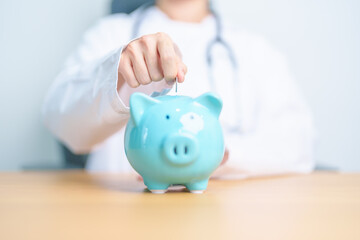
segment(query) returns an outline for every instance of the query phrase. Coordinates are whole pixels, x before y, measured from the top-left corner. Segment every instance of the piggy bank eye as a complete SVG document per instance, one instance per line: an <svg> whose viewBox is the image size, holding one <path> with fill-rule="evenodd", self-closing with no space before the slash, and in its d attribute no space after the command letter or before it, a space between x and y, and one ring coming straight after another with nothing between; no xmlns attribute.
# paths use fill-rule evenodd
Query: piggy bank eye
<svg viewBox="0 0 360 240"><path fill-rule="evenodd" d="M194 119L194 115L190 115L190 119Z"/></svg>
<svg viewBox="0 0 360 240"><path fill-rule="evenodd" d="M168 115L166 115L166 119L170 119L170 116Z"/></svg>

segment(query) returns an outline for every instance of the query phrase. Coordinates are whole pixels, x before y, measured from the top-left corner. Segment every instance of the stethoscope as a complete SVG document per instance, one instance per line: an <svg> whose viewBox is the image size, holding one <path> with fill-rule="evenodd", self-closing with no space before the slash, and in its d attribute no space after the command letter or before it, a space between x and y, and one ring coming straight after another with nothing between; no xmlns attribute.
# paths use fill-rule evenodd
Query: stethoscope
<svg viewBox="0 0 360 240"><path fill-rule="evenodd" d="M206 48L206 53L207 71L211 88L215 93L215 83L214 74L212 74L212 71L214 63L212 54L212 50L216 45L220 45L226 50L228 57L230 61L233 72L233 79L234 89L239 89L240 80L238 76L238 63L231 46L227 43L223 37L222 32L223 29L221 19L214 9L210 5L209 9L215 20L215 29L216 31L215 36L208 44ZM148 3L143 5L139 8L132 27L131 37L134 39L139 36L139 31L142 24L146 16L146 12L150 7L154 6L154 3ZM241 117L240 104L236 104L237 112L236 117L237 121L235 121L239 123L237 127L232 127L231 131L241 132ZM234 96L236 98L236 91Z"/></svg>

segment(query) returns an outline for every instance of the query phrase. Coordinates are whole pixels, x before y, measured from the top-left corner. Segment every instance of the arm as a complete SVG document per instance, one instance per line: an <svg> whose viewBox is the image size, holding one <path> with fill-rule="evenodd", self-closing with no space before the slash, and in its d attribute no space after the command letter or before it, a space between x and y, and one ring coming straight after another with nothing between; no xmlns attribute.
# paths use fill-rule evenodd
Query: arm
<svg viewBox="0 0 360 240"><path fill-rule="evenodd" d="M83 43L73 56L69 58L65 67L52 86L45 100L43 111L45 122L51 131L71 149L75 152L80 153L90 152L94 147L122 128L126 123L129 117L128 103L131 93L138 91L149 94L155 91L160 92L164 87L169 88L168 82L178 76L179 82L183 82L187 67L182 63L180 55L170 37L163 33L159 33L143 36L126 44L128 37L115 36L118 30L123 25L122 34L126 29L126 21L122 24L114 24L113 21L105 20L88 32ZM164 77L167 81L161 81ZM121 44L126 47L122 48Z"/></svg>
<svg viewBox="0 0 360 240"><path fill-rule="evenodd" d="M254 69L258 69L252 77L255 82L257 91L256 98L258 102L258 109L254 120L255 124L253 129L240 133L225 133L226 144L229 150L229 159L227 166L253 174L269 174L289 172L309 172L314 168L313 155L314 129L311 114L304 101L295 82L291 77L284 57L266 45L257 48L257 57Z"/></svg>
<svg viewBox="0 0 360 240"><path fill-rule="evenodd" d="M52 85L45 99L43 107L43 114L44 122L51 131L73 151L79 153L84 153L88 152L97 144L101 142L124 126L129 116L128 109L120 98L116 90L117 89L118 67L121 54L121 42L113 44L113 39L108 35L111 27L108 19L102 21L89 31L85 35L83 42L75 52L67 61L62 71L58 76Z"/></svg>

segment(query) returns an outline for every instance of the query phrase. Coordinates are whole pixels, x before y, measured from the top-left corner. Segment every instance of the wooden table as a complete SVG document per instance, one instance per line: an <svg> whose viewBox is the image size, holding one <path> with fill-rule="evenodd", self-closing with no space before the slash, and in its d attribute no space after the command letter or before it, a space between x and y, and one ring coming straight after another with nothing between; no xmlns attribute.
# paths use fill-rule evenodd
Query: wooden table
<svg viewBox="0 0 360 240"><path fill-rule="evenodd" d="M157 195L144 191L144 185L133 177L121 175L93 175L82 172L44 172L0 173L0 240L25 239L230 239L327 239L338 239L351 240L360 239L360 174L315 173L310 175L294 175L242 180L211 180L208 189L203 195L192 194L182 190L175 190L163 195Z"/></svg>

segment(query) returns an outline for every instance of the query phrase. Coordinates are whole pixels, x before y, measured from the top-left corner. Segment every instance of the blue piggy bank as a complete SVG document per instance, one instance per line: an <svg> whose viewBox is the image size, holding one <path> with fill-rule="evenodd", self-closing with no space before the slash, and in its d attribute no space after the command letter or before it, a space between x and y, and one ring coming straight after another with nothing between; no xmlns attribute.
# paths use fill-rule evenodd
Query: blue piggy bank
<svg viewBox="0 0 360 240"><path fill-rule="evenodd" d="M134 93L130 98L130 112L131 116L126 128L125 137L125 151L128 159L133 168L142 176L145 184L152 193L164 193L171 184L178 184L186 186L189 191L195 193L201 193L206 189L210 175L221 163L224 153L224 141L221 127L218 119L222 108L222 100L212 93L206 93L194 99L186 96L162 96L153 98L141 93Z"/></svg>

